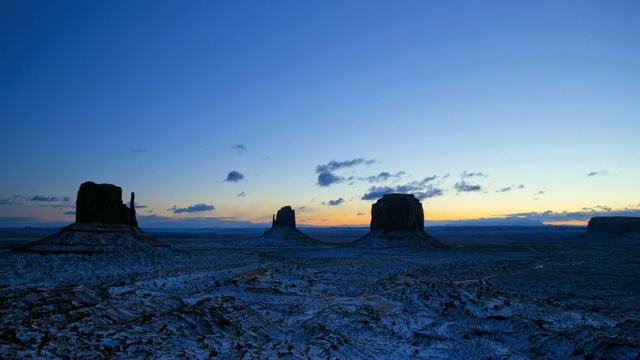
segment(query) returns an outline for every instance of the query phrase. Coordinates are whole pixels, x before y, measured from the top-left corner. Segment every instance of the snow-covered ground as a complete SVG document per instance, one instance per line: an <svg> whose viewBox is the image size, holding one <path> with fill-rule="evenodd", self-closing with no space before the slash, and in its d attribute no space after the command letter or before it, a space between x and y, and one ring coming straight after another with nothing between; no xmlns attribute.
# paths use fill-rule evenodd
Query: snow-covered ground
<svg viewBox="0 0 640 360"><path fill-rule="evenodd" d="M640 358L640 243L578 238L579 229L541 228L458 228L426 229L451 248L447 250L367 249L338 246L337 242L345 242L345 235L334 229L335 243L312 248L234 247L233 242L258 234L232 233L168 233L154 234L172 248L158 248L151 254L131 253L37 255L3 251L0 255L0 358L98 358L341 358ZM4 249L16 246L26 239L0 232L6 238ZM330 243L330 231L316 237L310 230L307 234Z"/></svg>

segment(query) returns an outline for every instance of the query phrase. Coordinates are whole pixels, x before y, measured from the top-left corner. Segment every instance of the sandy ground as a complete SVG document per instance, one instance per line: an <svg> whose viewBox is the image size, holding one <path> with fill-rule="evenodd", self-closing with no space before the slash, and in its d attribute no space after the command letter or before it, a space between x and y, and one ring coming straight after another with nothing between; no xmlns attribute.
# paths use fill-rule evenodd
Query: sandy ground
<svg viewBox="0 0 640 360"><path fill-rule="evenodd" d="M367 232L361 229L302 230L327 245L298 248L250 248L233 246L235 241L258 235L260 231L216 231L152 233L172 247L149 254L55 255L18 254L9 249L44 236L36 230L0 231L0 357L5 358L304 358L318 359L389 358L640 358L640 241L576 237L584 228L544 227L522 228L443 227L426 230L451 247L444 251L386 250L355 249L342 246Z"/></svg>

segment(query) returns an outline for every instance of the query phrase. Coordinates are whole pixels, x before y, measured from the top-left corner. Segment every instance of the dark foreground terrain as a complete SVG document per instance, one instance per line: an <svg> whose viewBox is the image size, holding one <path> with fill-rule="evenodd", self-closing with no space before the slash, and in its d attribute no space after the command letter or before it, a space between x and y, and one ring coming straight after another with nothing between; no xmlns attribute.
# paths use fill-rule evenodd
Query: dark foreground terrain
<svg viewBox="0 0 640 360"><path fill-rule="evenodd" d="M640 242L633 239L578 237L585 229L576 227L440 227L426 230L451 248L441 251L351 249L343 245L365 234L367 229L300 229L327 245L301 248L251 248L234 246L234 242L259 235L260 230L149 232L172 247L147 254L44 255L15 253L9 250L57 231L37 229L0 230L0 357L5 358L145 358L511 358L640 358Z"/></svg>

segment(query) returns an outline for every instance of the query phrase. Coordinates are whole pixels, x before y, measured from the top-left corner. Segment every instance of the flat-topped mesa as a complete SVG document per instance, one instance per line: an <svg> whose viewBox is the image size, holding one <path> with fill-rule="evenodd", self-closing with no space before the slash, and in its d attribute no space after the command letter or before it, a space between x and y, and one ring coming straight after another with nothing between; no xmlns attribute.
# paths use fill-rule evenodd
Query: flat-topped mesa
<svg viewBox="0 0 640 360"><path fill-rule="evenodd" d="M640 217L621 217L597 217L591 218L588 224L588 232L599 232L620 235L631 233L640 233Z"/></svg>
<svg viewBox="0 0 640 360"><path fill-rule="evenodd" d="M370 232L352 243L351 246L365 248L425 248L434 249L448 247L443 244L424 231L424 213L421 202L412 194L395 194L386 194L372 206Z"/></svg>
<svg viewBox="0 0 640 360"><path fill-rule="evenodd" d="M97 184L90 181L82 184L79 189L76 204L76 223L90 223L97 222L107 224L121 224L134 226L138 226L135 209L135 193L131 193L130 207L127 207L122 200L122 188L111 184Z"/></svg>
<svg viewBox="0 0 640 360"><path fill-rule="evenodd" d="M382 229L385 231L424 231L424 214L422 205L418 199L412 194L395 194L386 194L380 199L372 205L370 230Z"/></svg>
<svg viewBox="0 0 640 360"><path fill-rule="evenodd" d="M273 216L272 227L279 226L285 226L289 227L296 228L295 211L291 206L285 206L278 210L277 214Z"/></svg>

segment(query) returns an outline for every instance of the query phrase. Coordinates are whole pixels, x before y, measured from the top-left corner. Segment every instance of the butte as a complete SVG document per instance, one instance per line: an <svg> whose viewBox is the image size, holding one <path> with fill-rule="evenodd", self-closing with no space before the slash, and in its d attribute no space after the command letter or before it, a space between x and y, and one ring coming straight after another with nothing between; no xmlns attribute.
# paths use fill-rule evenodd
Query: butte
<svg viewBox="0 0 640 360"><path fill-rule="evenodd" d="M284 247L297 246L309 246L320 245L321 243L305 234L296 228L295 211L291 206L283 206L272 218L272 227L260 236L256 238L243 241L241 245L262 246L280 246Z"/></svg>
<svg viewBox="0 0 640 360"><path fill-rule="evenodd" d="M385 195L372 205L370 231L364 236L350 244L354 247L365 248L410 248L441 249L448 247L424 231L424 214L422 204L413 194L401 194L395 193Z"/></svg>
<svg viewBox="0 0 640 360"><path fill-rule="evenodd" d="M615 216L611 217L594 217L590 219L588 223L587 231L580 236L591 238L603 237L604 238L627 238L640 239L640 217L634 217Z"/></svg>
<svg viewBox="0 0 640 360"><path fill-rule="evenodd" d="M169 247L146 233L138 227L135 209L135 194L131 192L131 199L129 208L122 201L122 188L111 184L96 184L92 182L84 182L79 189L76 202L76 222L69 225L58 232L41 240L30 243L15 250L21 252L47 254L66 254L70 253L81 254L112 253L123 251L132 253L139 252L151 252L157 247Z"/></svg>

